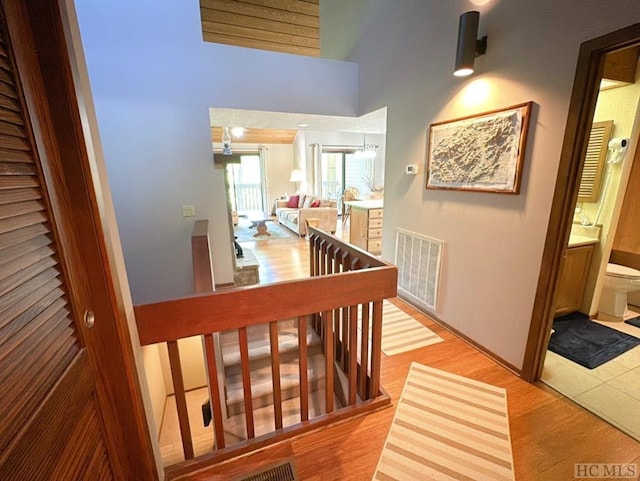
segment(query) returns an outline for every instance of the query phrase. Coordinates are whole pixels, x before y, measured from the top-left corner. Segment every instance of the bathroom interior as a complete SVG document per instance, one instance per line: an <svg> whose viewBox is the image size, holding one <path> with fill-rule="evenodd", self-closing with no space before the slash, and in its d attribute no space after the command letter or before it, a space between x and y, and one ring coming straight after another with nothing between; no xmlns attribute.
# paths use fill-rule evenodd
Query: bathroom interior
<svg viewBox="0 0 640 481"><path fill-rule="evenodd" d="M591 132L589 137L582 177L568 244L556 291L555 319L561 321L568 316L576 315L640 339L640 314L640 150L637 146L640 132L640 70L638 62L640 46L634 45L623 50L607 54ZM587 368L548 349L541 378L543 382L640 441L640 346L636 346L594 368ZM556 332L553 328L550 333L551 340ZM554 329L561 324L554 320Z"/></svg>

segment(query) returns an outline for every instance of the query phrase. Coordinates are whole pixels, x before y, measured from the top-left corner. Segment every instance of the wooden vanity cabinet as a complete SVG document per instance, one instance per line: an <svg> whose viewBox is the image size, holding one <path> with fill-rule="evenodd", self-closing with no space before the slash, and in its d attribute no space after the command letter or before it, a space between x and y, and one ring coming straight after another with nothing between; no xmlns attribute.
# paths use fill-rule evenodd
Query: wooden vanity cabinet
<svg viewBox="0 0 640 481"><path fill-rule="evenodd" d="M587 281L594 249L594 244L568 248L566 252L561 272L556 291L556 299L555 316L557 317L572 312L580 310L583 300L586 283Z"/></svg>
<svg viewBox="0 0 640 481"><path fill-rule="evenodd" d="M364 201L350 204L350 243L363 249L368 251L373 254L377 255L381 253L382 243L383 209L381 201Z"/></svg>

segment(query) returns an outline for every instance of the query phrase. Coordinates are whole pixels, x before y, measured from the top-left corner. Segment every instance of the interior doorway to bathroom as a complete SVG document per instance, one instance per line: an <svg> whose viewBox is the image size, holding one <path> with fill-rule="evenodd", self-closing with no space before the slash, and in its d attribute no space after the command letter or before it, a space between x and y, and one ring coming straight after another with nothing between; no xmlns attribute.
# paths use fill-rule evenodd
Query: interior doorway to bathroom
<svg viewBox="0 0 640 481"><path fill-rule="evenodd" d="M549 227L522 376L532 381L539 379L634 437L640 439L640 347L640 328L623 322L606 322L601 301L607 267L616 248L625 245L620 239L619 226L635 222L636 232L640 219L626 219L625 216L639 216L640 182L627 185L633 170L640 177L640 162L637 149L640 126L640 82L638 78L638 56L640 41L640 24L582 44ZM625 57L632 68L632 77L611 87L601 80L609 78L611 60ZM556 342L567 333L581 337L585 325L596 327L577 344ZM589 335L601 343L599 352L590 344ZM637 207L633 211L622 206L630 202ZM629 152L619 152L623 143ZM640 243L637 254L625 253L640 258ZM558 351L546 351L549 344ZM634 313L625 313L625 317L634 317Z"/></svg>

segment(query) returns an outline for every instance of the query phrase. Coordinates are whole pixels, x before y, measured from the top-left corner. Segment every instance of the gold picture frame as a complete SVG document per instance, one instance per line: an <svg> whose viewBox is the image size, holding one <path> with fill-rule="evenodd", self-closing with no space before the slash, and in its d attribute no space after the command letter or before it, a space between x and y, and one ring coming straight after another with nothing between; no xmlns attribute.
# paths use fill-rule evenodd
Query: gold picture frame
<svg viewBox="0 0 640 481"><path fill-rule="evenodd" d="M519 193L532 101L509 107L442 122L432 123L429 128L426 189L462 190L514 194Z"/></svg>

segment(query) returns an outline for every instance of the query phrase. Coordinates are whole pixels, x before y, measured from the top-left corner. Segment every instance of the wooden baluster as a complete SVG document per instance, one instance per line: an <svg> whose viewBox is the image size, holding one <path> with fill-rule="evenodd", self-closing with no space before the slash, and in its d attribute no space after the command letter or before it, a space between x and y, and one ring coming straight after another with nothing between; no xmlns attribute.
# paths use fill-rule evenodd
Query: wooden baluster
<svg viewBox="0 0 640 481"><path fill-rule="evenodd" d="M349 354L348 350L349 342L349 308L343 306L341 316L341 344L340 365L343 371L347 373L349 369Z"/></svg>
<svg viewBox="0 0 640 481"><path fill-rule="evenodd" d="M253 413L252 395L251 390L250 364L248 348L247 328L242 326L239 330L239 344L241 359L242 380L243 384L244 404L247 438L251 439L255 437Z"/></svg>
<svg viewBox="0 0 640 481"><path fill-rule="evenodd" d="M380 382L381 350L382 326L382 301L374 301L373 306L372 326L371 367L371 377L370 398L374 398L377 397L380 391Z"/></svg>
<svg viewBox="0 0 640 481"><path fill-rule="evenodd" d="M189 423L188 413L182 373L179 350L177 341L168 341L167 344L171 371L175 396L180 429L185 460L194 458L194 451Z"/></svg>
<svg viewBox="0 0 640 481"><path fill-rule="evenodd" d="M349 405L353 406L356 404L357 390L357 351L358 347L357 338L357 318L358 306L350 306L349 321L349 357L348 355L349 363Z"/></svg>
<svg viewBox="0 0 640 481"><path fill-rule="evenodd" d="M301 422L308 421L308 398L309 394L308 381L308 371L307 338L307 318L301 315L298 319L298 335L299 357L299 369L300 391L300 412Z"/></svg>
<svg viewBox="0 0 640 481"><path fill-rule="evenodd" d="M328 244L326 248L326 270L325 275L329 275L334 273L333 252L334 251L333 244Z"/></svg>
<svg viewBox="0 0 640 481"><path fill-rule="evenodd" d="M280 376L280 362L279 351L278 328L278 321L273 321L268 324L269 326L271 358L273 394L274 410L274 419L276 429L282 429L282 398Z"/></svg>
<svg viewBox="0 0 640 481"><path fill-rule="evenodd" d="M224 433L222 411L221 401L217 373L217 366L213 336L212 334L204 334L205 344L205 349L208 377L210 389L210 403L212 410L213 421L212 426L214 430L215 442L215 449L221 449L225 447Z"/></svg>
<svg viewBox="0 0 640 481"><path fill-rule="evenodd" d="M327 271L327 241L323 239L320 245L320 274L322 275L326 275Z"/></svg>
<svg viewBox="0 0 640 481"><path fill-rule="evenodd" d="M333 339L333 331L332 327L333 319L333 311L327 311L323 313L323 318L325 325L325 342L324 346L325 350L325 408L326 414L334 411L334 362Z"/></svg>
<svg viewBox="0 0 640 481"><path fill-rule="evenodd" d="M367 394L367 380L369 375L368 371L369 363L369 316L370 304L366 303L361 306L362 310L361 329L361 353L359 385L359 390L361 399L365 400L369 398Z"/></svg>
<svg viewBox="0 0 640 481"><path fill-rule="evenodd" d="M317 251L316 247L317 241L317 237L312 234L309 238L309 262L310 276L313 277L317 276L318 274L316 267Z"/></svg>

